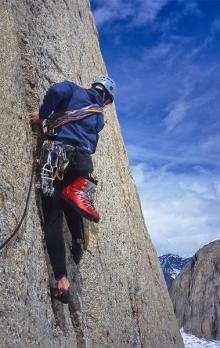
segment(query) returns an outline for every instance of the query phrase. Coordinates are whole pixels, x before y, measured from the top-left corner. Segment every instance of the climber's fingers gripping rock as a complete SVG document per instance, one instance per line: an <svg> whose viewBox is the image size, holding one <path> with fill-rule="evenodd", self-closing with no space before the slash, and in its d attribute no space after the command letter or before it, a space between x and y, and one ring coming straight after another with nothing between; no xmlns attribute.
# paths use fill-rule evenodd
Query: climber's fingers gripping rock
<svg viewBox="0 0 220 348"><path fill-rule="evenodd" d="M35 124L40 124L41 122L39 115L39 112L37 111L35 111L28 114L28 116L30 121Z"/></svg>

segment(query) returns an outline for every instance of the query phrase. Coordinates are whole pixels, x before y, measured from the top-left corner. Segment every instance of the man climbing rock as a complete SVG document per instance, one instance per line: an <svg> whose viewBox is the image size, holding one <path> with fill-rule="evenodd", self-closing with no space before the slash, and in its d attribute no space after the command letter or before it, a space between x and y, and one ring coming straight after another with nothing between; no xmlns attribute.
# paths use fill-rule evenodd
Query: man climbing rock
<svg viewBox="0 0 220 348"><path fill-rule="evenodd" d="M114 101L115 85L113 79L103 75L93 82L91 88L87 89L81 87L70 81L66 81L52 85L48 90L39 111L30 113L29 118L34 124L42 124L44 135L44 142L42 146L39 161L41 172L42 206L44 218L44 229L47 248L55 278L58 283L52 295L63 303L68 303L70 298L65 256L65 247L63 235L63 212L72 236L72 253L74 261L78 264L83 252L82 242L83 238L83 227L82 216L97 223L100 217L93 204L91 194L95 188L95 181L91 176L93 165L91 155L95 152L98 140L98 133L104 128L104 117L102 112L104 107Z"/></svg>

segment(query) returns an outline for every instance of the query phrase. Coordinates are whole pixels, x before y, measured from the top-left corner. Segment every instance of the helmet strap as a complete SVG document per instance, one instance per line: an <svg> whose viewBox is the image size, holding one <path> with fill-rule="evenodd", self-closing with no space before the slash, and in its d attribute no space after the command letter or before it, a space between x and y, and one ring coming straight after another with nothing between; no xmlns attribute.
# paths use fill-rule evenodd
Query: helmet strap
<svg viewBox="0 0 220 348"><path fill-rule="evenodd" d="M112 100L111 96L102 84L100 83L101 84L93 85L93 88L101 95L102 99L104 105L108 105L112 103L113 102L113 98Z"/></svg>
<svg viewBox="0 0 220 348"><path fill-rule="evenodd" d="M101 95L103 100L103 104L105 104L105 100L107 96L105 88L100 84L96 84L98 85L94 85L93 88Z"/></svg>

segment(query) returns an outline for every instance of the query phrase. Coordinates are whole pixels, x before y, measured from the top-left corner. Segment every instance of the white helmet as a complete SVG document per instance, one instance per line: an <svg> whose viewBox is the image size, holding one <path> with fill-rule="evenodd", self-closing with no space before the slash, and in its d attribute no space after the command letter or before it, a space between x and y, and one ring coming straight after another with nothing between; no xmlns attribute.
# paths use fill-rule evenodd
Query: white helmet
<svg viewBox="0 0 220 348"><path fill-rule="evenodd" d="M102 76L98 78L92 83L92 87L93 86L97 84L101 84L107 90L110 95L112 99L112 101L114 100L116 85L114 81L111 78L107 76Z"/></svg>

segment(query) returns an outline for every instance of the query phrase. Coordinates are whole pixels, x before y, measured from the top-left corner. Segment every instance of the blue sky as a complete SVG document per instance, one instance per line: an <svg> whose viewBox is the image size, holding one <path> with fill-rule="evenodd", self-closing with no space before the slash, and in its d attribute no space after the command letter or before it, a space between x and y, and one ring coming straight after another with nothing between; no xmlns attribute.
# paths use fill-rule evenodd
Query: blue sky
<svg viewBox="0 0 220 348"><path fill-rule="evenodd" d="M117 88L116 107L133 174L139 190L144 215L151 237L159 255L170 252L185 256L190 256L206 243L220 236L220 125L220 0L113 0L106 2L99 0L92 0L91 4L99 33L101 50L110 76L116 80Z"/></svg>

